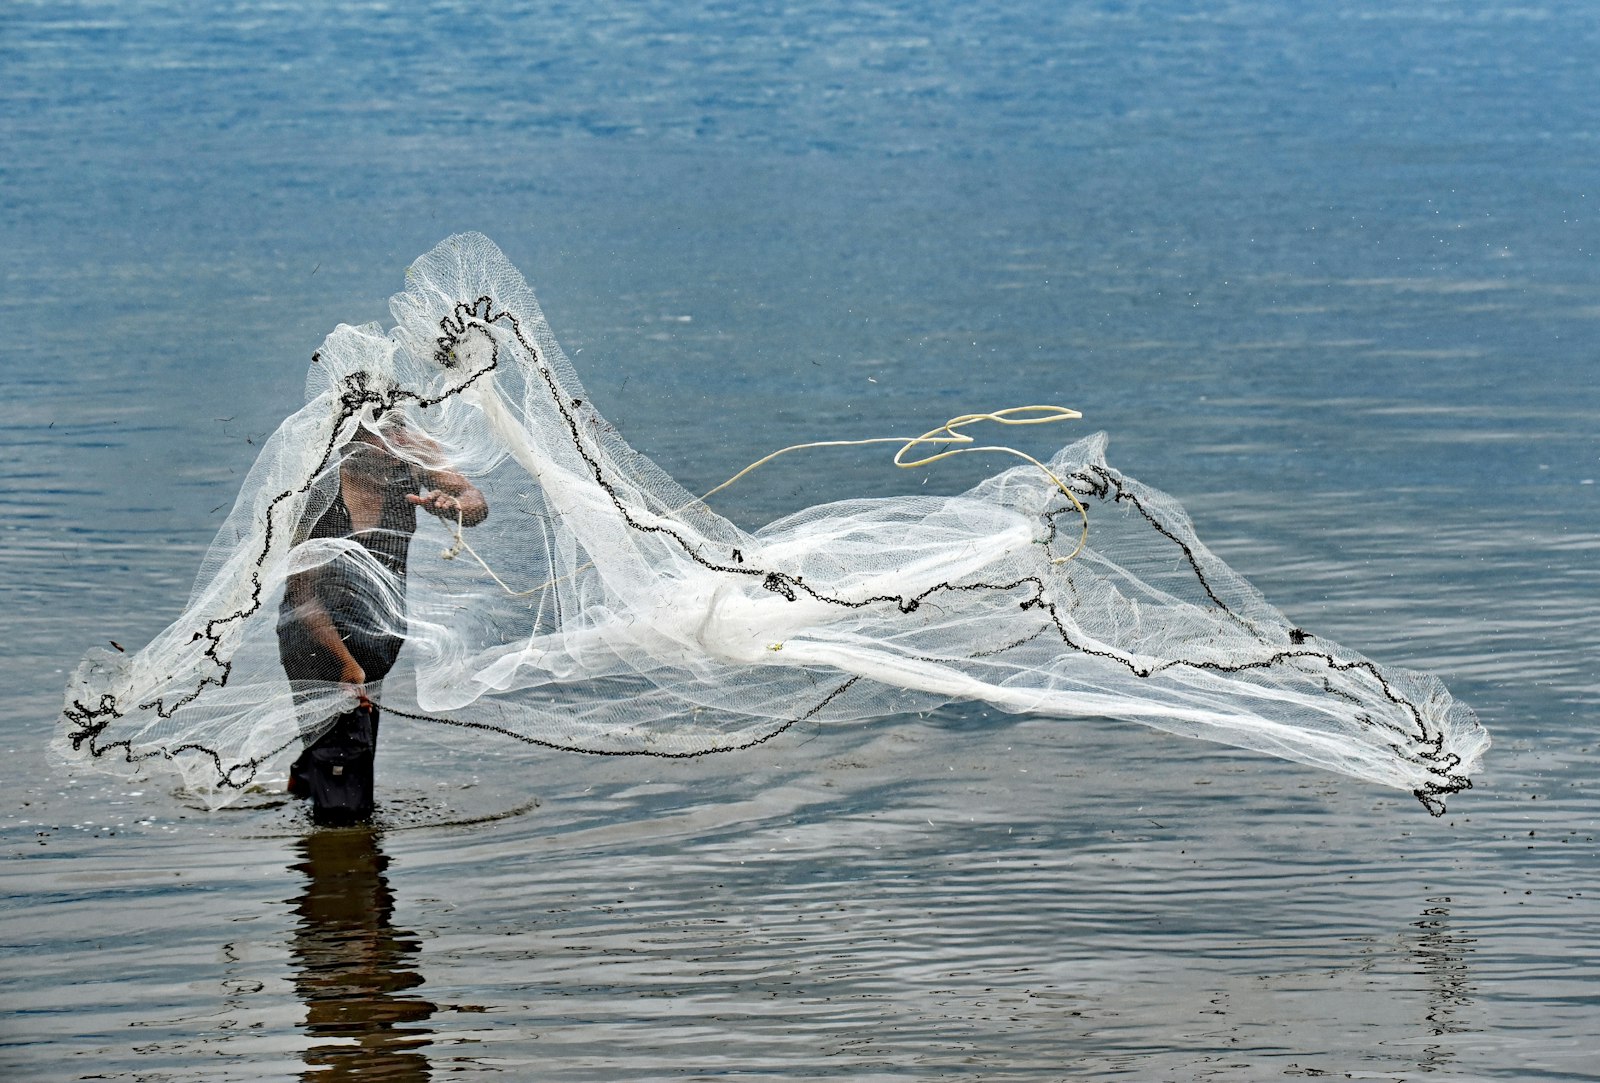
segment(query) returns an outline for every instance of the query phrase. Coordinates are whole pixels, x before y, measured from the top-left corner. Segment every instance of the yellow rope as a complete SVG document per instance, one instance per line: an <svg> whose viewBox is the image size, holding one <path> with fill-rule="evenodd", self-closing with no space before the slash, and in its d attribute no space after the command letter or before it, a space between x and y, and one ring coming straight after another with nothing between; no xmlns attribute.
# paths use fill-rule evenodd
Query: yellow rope
<svg viewBox="0 0 1600 1083"><path fill-rule="evenodd" d="M1078 543L1068 556L1051 559L1054 564L1065 563L1078 555L1086 544L1088 531L1087 511L1065 483L1036 458L1008 446L947 446L974 444L974 438L959 430L983 420L1011 426L1043 424L1082 418L1082 413L1068 408L1050 405L1014 406L994 412L962 414L916 438L890 437L803 443L777 450L754 462L702 496L701 501L729 487L754 470L789 452L814 448L860 446L872 444L891 443L902 445L891 460L898 467L912 470L955 455L979 452L1001 452L1021 458L1039 468L1067 498L1080 515L1082 529ZM904 458L913 447L931 445L948 447L942 451L909 461Z"/></svg>
<svg viewBox="0 0 1600 1083"><path fill-rule="evenodd" d="M1044 424L1081 418L1083 414L1069 408L1047 405L1032 405L1006 408L995 412L962 414L916 438L888 437L801 443L777 450L755 461L697 499L699 503L724 490L762 466L789 452L818 448L861 446L886 443L902 445L891 459L895 466L905 469L918 468L956 455L980 452L1000 452L1021 458L1041 470L1068 499L1080 516L1082 527L1078 541L1070 555L1051 559L1052 564L1063 564L1077 556L1086 545L1089 527L1087 511L1069 487L1044 464L1027 453L1002 445L971 446L975 439L960 430L983 421L1014 426ZM461 510L458 506L454 544L440 555L450 561L464 551L471 555L487 574L511 596L520 597L536 593L592 567L590 561L564 576L556 578L524 591L515 591L501 579L465 538ZM913 448L926 445L942 446L946 449L914 460L904 458Z"/></svg>
<svg viewBox="0 0 1600 1083"><path fill-rule="evenodd" d="M567 576L554 579L524 591L517 591L502 580L492 568L464 537L463 510L458 506L453 545L441 553L443 560L454 560L463 551L467 552L480 566L488 576L496 582L510 597L522 597L537 593L591 565L586 564Z"/></svg>

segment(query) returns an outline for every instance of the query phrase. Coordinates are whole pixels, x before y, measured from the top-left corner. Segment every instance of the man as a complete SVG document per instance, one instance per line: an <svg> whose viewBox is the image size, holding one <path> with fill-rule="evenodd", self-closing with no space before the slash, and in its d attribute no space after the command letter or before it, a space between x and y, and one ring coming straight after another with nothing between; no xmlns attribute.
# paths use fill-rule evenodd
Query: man
<svg viewBox="0 0 1600 1083"><path fill-rule="evenodd" d="M367 692L388 674L406 637L405 588L409 546L420 509L468 527L479 525L489 513L483 496L464 476L448 467L437 444L407 427L394 413L374 426L363 424L340 454L337 493L315 521L303 521L295 543L324 538L349 539L362 548L288 577L277 628L282 664L299 698L308 698L332 681L345 685L357 696L358 708L344 714L296 760L290 771L289 793L313 801L313 816L319 823L349 823L368 818L373 808L373 764L378 728L378 710Z"/></svg>

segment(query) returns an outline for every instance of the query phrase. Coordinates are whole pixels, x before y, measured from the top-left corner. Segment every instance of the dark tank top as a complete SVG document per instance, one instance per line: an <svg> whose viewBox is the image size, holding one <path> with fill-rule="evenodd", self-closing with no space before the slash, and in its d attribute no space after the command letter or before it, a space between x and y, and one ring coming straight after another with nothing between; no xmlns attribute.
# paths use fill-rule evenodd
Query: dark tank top
<svg viewBox="0 0 1600 1083"><path fill-rule="evenodd" d="M355 472L383 494L379 520L375 526L352 534L352 521L342 491L303 535L303 539L340 538L357 542L393 576L389 583L379 583L351 557L342 557L304 573L315 596L326 610L350 652L372 682L381 679L391 667L404 641L403 612L409 545L417 526L416 507L405 498L423 491L420 469L361 441L347 447L340 475ZM278 632L282 662L291 679L337 680L338 666L304 629L287 592L280 608Z"/></svg>
<svg viewBox="0 0 1600 1083"><path fill-rule="evenodd" d="M357 443L347 453L341 471L357 471L384 494L377 526L353 534L350 514L341 491L306 535L307 540L319 538L348 538L359 543L403 581L406 573L410 539L417 527L416 506L407 500L406 496L420 494L422 487L418 467L397 459L365 443Z"/></svg>

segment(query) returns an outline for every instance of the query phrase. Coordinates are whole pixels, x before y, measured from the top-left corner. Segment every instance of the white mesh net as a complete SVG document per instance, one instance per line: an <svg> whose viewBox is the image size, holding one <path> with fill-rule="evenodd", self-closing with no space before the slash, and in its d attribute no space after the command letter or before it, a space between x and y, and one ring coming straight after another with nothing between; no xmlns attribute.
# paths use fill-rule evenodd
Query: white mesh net
<svg viewBox="0 0 1600 1083"><path fill-rule="evenodd" d="M1489 737L1434 677L1380 665L1296 628L1201 544L1178 503L1107 466L1098 434L1063 449L1043 469L1017 465L960 495L848 500L806 509L752 533L736 528L631 448L592 406L521 276L486 237L454 236L414 263L392 305L396 328L339 326L312 360L306 404L269 439L200 570L185 614L137 655L93 651L72 676L59 741L69 756L122 766L169 765L216 806L283 765L365 694L390 718L473 730L578 753L689 756L752 746L801 723L867 719L968 698L1021 714L1114 717L1275 755L1414 792L1435 813L1443 796L1467 787ZM1050 474L1070 488L1088 518L1088 544L1074 555L1081 514Z"/></svg>

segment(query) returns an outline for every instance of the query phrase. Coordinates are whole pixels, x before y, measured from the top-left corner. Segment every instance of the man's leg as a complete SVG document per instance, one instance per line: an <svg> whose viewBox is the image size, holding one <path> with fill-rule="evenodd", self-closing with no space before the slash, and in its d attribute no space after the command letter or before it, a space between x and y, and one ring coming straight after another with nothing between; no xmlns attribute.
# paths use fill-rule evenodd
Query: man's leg
<svg viewBox="0 0 1600 1083"><path fill-rule="evenodd" d="M313 806L313 817L318 823L345 824L363 821L369 817L374 807L374 763L379 710L372 706L363 706L339 716L332 727L308 749L304 756L304 782Z"/></svg>

